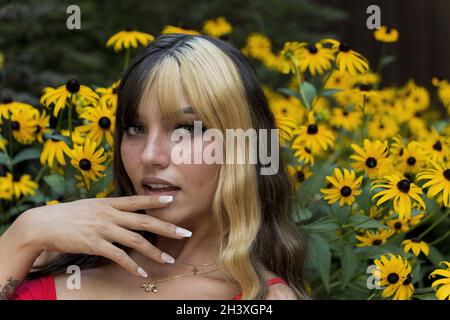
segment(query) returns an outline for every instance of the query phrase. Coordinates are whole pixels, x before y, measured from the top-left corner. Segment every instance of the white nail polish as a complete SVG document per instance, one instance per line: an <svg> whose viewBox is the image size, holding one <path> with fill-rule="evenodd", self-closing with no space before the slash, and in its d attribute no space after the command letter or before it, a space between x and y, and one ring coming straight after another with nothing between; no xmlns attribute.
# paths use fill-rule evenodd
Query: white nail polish
<svg viewBox="0 0 450 320"><path fill-rule="evenodd" d="M162 260L163 260L168 263L174 263L175 261L175 259L169 255L163 252L161 256Z"/></svg>
<svg viewBox="0 0 450 320"><path fill-rule="evenodd" d="M176 228L176 232L179 236L180 235L184 237L190 237L192 236L192 232L188 230L183 228L178 227Z"/></svg>
<svg viewBox="0 0 450 320"><path fill-rule="evenodd" d="M144 278L147 278L148 276L148 275L145 270L140 267L137 269L138 274Z"/></svg>
<svg viewBox="0 0 450 320"><path fill-rule="evenodd" d="M159 197L159 202L162 203L168 203L172 201L173 201L173 196L170 196L164 195Z"/></svg>

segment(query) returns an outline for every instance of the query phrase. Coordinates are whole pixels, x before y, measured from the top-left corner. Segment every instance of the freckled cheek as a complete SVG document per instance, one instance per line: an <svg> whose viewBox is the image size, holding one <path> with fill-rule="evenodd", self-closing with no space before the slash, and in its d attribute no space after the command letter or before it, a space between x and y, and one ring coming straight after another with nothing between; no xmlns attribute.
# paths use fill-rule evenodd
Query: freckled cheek
<svg viewBox="0 0 450 320"><path fill-rule="evenodd" d="M121 155L123 164L126 171L128 175L133 182L134 183L139 176L139 171L138 173L140 161L141 150L139 145L133 142L126 141L124 140L121 145Z"/></svg>

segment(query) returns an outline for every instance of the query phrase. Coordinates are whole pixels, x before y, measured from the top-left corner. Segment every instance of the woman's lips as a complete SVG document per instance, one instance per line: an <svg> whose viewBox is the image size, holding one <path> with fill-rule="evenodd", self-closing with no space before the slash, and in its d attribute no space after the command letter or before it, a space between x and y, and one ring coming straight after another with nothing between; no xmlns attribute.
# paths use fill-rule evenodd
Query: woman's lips
<svg viewBox="0 0 450 320"><path fill-rule="evenodd" d="M143 187L144 193L146 195L169 195L175 197L178 193L180 190L180 188L176 188L172 190L163 190L151 189L147 187Z"/></svg>

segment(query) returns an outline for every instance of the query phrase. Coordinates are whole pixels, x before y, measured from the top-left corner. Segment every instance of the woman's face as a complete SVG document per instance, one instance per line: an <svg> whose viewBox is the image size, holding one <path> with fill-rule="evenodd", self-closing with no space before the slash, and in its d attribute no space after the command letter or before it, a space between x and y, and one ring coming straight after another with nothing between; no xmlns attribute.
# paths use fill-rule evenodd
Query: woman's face
<svg viewBox="0 0 450 320"><path fill-rule="evenodd" d="M148 213L155 217L175 224L194 227L206 222L211 218L211 209L213 197L217 186L219 164L194 164L195 151L200 154L203 150L194 150L194 140L202 139L201 135L194 136L193 121L200 120L189 105L185 97L181 97L182 104L180 107L185 115L186 123L175 123L163 118L155 95L152 88L146 98L138 107L138 119L135 119L136 123L124 131L121 146L121 155L124 167L138 195L150 194L163 195L173 195L173 200L166 208L146 210ZM192 148L188 151L192 164L175 164L171 158L172 149L180 142L171 142L171 133L178 128L183 128L191 131L190 136ZM148 177L162 179L177 187L176 189L168 192L163 190L151 189L143 185L143 179ZM210 141L201 143L204 149L209 143L215 143Z"/></svg>

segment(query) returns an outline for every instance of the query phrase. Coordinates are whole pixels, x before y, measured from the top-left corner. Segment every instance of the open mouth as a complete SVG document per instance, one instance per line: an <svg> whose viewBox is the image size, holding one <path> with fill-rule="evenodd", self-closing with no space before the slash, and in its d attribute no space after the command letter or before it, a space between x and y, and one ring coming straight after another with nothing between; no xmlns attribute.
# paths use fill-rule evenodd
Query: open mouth
<svg viewBox="0 0 450 320"><path fill-rule="evenodd" d="M180 188L179 187L169 186L160 186L148 185L144 185L144 189L145 189L152 192L158 192L162 193L172 191L180 190Z"/></svg>

